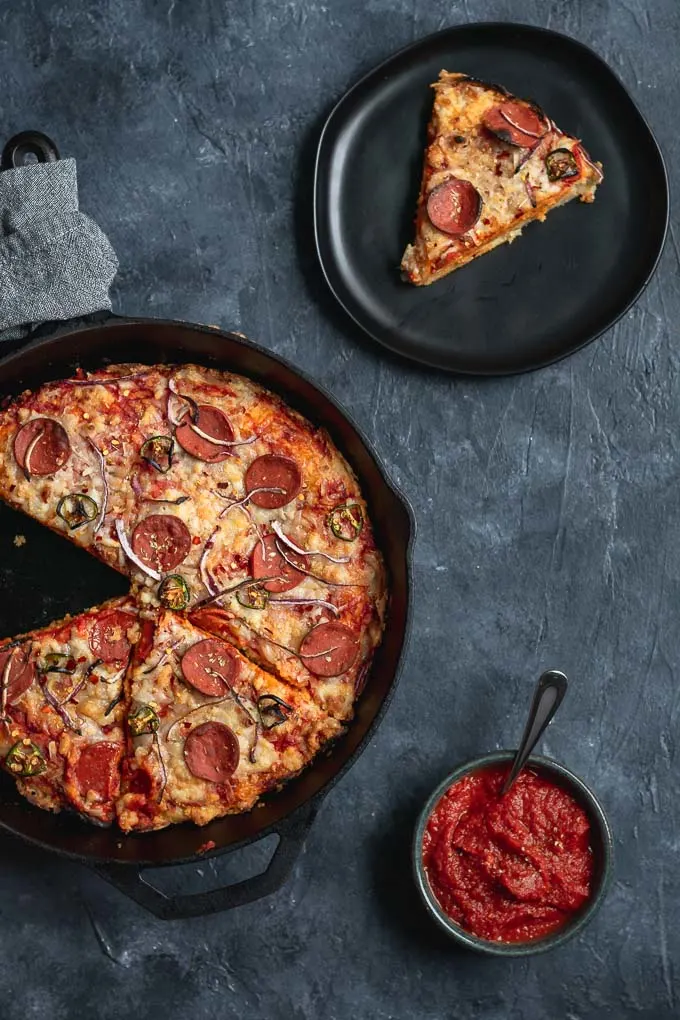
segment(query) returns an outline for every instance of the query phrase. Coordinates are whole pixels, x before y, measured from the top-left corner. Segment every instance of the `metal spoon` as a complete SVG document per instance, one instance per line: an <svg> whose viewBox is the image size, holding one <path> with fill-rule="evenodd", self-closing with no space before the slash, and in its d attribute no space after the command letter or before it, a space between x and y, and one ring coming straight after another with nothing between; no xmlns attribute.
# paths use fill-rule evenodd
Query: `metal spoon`
<svg viewBox="0 0 680 1020"><path fill-rule="evenodd" d="M525 728L510 771L501 790L501 796L508 792L512 784L524 766L539 739L552 719L566 692L568 683L566 675L559 670L549 670L541 675L536 686Z"/></svg>

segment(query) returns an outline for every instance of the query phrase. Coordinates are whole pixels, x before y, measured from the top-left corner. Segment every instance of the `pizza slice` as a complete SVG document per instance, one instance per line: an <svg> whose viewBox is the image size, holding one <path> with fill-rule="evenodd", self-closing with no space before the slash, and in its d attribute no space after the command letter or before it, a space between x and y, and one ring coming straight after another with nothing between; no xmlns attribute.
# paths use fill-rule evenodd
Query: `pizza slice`
<svg viewBox="0 0 680 1020"><path fill-rule="evenodd" d="M601 165L592 161L579 139L563 133L535 103L517 98L498 85L486 83L464 74L442 71L434 86L435 96L416 216L416 241L406 247L401 266L406 279L416 285L428 285L497 246L515 240L529 221L544 220L549 211L577 197L585 202L594 202L595 190L603 178Z"/></svg>
<svg viewBox="0 0 680 1020"><path fill-rule="evenodd" d="M225 558L221 589L192 608L191 619L198 625L236 644L255 662L287 683L306 688L322 710L339 720L348 721L382 631L386 607L384 570L371 529L363 526L368 514L355 479L340 476L336 475L319 483L310 478L311 495L291 513L282 512L261 520L245 548L245 557Z"/></svg>
<svg viewBox="0 0 680 1020"><path fill-rule="evenodd" d="M120 764L125 746L123 727L123 680L132 646L140 633L134 601L127 596L20 637L0 643L0 759L6 772L16 780L18 791L37 806L54 811L71 809L98 823L109 824L115 818L114 804L119 791Z"/></svg>
<svg viewBox="0 0 680 1020"><path fill-rule="evenodd" d="M252 610L247 619L242 607L237 610L213 605L199 609L190 615L192 622L220 638L237 643L251 660L274 674L287 684L305 690L322 711L343 722L352 718L354 703L362 688L382 624L375 611L360 598L355 597L346 595L342 613L331 614L326 607L316 604L299 605L297 613L291 610L284 613L274 609L270 613L257 609ZM251 589L254 601L258 598L257 589ZM255 613L262 619L252 620Z"/></svg>
<svg viewBox="0 0 680 1020"><path fill-rule="evenodd" d="M123 771L123 789L117 805L118 824L125 831L142 831L162 828L172 823L190 820L201 825L221 815L249 810L262 794L297 774L327 741L341 734L343 727L319 709L304 690L286 685L252 663L231 645L204 632L178 613L160 610L155 625L147 620L126 683L128 752Z"/></svg>
<svg viewBox="0 0 680 1020"><path fill-rule="evenodd" d="M177 480L170 496L180 492L181 505L156 507L140 504L138 517L129 523L129 558L141 604L178 610L192 609L224 592L232 592L249 577L262 578L267 571L280 596L293 587L285 577L281 587L270 571L277 565L264 561L258 552L278 540L275 528L290 530L307 549L320 549L316 562L325 565L333 555L332 546L342 546L342 563L333 565L348 576L329 578L329 582L351 582L360 575L370 598L384 577L366 508L355 476L324 430L315 428L273 394L241 377L194 366L183 366L172 371L168 414L176 445L172 467L161 479L148 467L137 483L144 494ZM299 598L322 599L328 588L322 580L303 585ZM349 540L336 539L328 523L331 512L349 534ZM215 447L220 419L223 423L221 444ZM356 512L354 527L343 518ZM197 410L200 428L189 417ZM290 568L279 558L278 565Z"/></svg>

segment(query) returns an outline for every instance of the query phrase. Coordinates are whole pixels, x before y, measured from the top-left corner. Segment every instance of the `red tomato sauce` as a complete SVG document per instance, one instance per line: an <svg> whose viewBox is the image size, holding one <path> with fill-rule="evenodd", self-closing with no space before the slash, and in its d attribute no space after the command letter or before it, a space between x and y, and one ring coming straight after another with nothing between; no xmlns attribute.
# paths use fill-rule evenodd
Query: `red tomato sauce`
<svg viewBox="0 0 680 1020"><path fill-rule="evenodd" d="M505 797L498 796L510 766L504 764L480 770L455 782L438 802L429 818L423 840L423 862L432 891L445 913L465 930L483 939L504 942L520 942L541 938L564 926L592 895L593 871L590 825L586 812L568 791L529 769L522 771Z"/></svg>

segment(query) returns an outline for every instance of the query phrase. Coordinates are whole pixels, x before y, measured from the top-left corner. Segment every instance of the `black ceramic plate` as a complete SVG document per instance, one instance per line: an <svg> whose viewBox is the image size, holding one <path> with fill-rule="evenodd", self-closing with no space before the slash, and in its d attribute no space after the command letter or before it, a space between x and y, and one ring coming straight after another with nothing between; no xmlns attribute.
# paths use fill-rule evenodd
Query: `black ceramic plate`
<svg viewBox="0 0 680 1020"><path fill-rule="evenodd" d="M664 243L668 219L668 187L663 158L647 124L617 77L595 53L567 36L524 25L486 23L449 29L427 38L392 57L356 84L333 110L323 130L317 158L314 202L317 249L328 283L343 307L367 333L392 350L435 367L464 373L501 374L534 369L574 352L610 327L638 297L654 271ZM575 201L549 214L545 223L530 224L514 244L502 246L429 287L417 288L401 280L398 266L405 246L410 241L432 94L430 86L443 68L498 82L519 96L535 99L564 131L581 138L593 157L604 164L605 178L592 205Z"/></svg>

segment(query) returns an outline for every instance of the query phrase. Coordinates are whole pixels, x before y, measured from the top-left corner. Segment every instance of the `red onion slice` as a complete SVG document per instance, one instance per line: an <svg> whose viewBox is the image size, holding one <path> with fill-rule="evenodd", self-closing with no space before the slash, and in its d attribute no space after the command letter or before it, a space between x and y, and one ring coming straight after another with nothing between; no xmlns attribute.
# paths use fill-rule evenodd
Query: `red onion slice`
<svg viewBox="0 0 680 1020"><path fill-rule="evenodd" d="M243 699L227 681L219 674L217 674L229 689L229 693L216 699L212 698L204 703L189 710L171 724L165 735L166 742L171 742L171 734L175 727L186 720L188 716L190 716L207 708L211 709L215 706L228 701L232 701L239 707L251 724L257 725L257 720L246 706Z"/></svg>
<svg viewBox="0 0 680 1020"><path fill-rule="evenodd" d="M498 110L503 118L515 129L525 135L538 139L542 138L545 133L537 133L521 126L513 120L501 106Z"/></svg>
<svg viewBox="0 0 680 1020"><path fill-rule="evenodd" d="M260 544L262 550L263 558L266 554L266 548L263 534L258 525L252 517L248 514L249 519L252 527L260 543Z"/></svg>
<svg viewBox="0 0 680 1020"><path fill-rule="evenodd" d="M215 699L211 699L185 713L173 722L165 733L165 742L175 742L171 740L171 734L176 727L190 716L204 709L208 708L212 709L216 705L232 700L231 692L225 696Z"/></svg>
<svg viewBox="0 0 680 1020"><path fill-rule="evenodd" d="M47 702L54 710L58 714L65 726L80 735L81 731L70 716L62 704L49 689L44 678L40 682L40 686L44 697Z"/></svg>
<svg viewBox="0 0 680 1020"><path fill-rule="evenodd" d="M249 760L252 764L256 764L257 759L256 755L258 743L263 729L261 721L258 719L255 724L253 741L249 750Z"/></svg>
<svg viewBox="0 0 680 1020"><path fill-rule="evenodd" d="M246 517L250 526L255 533L262 547L264 555L265 548L263 536L257 524L253 518L247 504L251 494L249 494L241 500L232 501L217 517L221 520L231 509L239 509ZM228 500L231 498L214 489L213 493L224 500ZM278 489L275 491L283 491Z"/></svg>
<svg viewBox="0 0 680 1020"><path fill-rule="evenodd" d="M187 407L182 414L176 419L172 413L170 401L170 397L169 396L167 406L167 416L169 421L172 426L177 427L181 424L183 417L185 417L189 410Z"/></svg>
<svg viewBox="0 0 680 1020"><path fill-rule="evenodd" d="M268 601L269 605L283 604L284 605L316 605L331 611L335 616L339 615L340 610L335 606L329 602L321 599L311 598L274 598L270 597Z"/></svg>
<svg viewBox="0 0 680 1020"><path fill-rule="evenodd" d="M276 580L280 580L280 578L268 577L256 579L249 577L244 580L226 589L214 593L200 601L194 606L194 610L213 603L221 598L234 593L242 588L256 585L260 585L267 581Z"/></svg>
<svg viewBox="0 0 680 1020"><path fill-rule="evenodd" d="M115 529L120 544L125 554L137 567L154 580L161 581L161 574L145 565L137 556L134 552L125 533L122 520L119 517L115 522Z"/></svg>
<svg viewBox="0 0 680 1020"><path fill-rule="evenodd" d="M366 586L361 584L351 583L334 582L323 577L311 571L307 570L296 563L287 555L284 547L277 541L276 546L277 551L288 564L306 576L318 581L328 586L335 587L357 587L361 588Z"/></svg>
<svg viewBox="0 0 680 1020"><path fill-rule="evenodd" d="M170 505L180 505L192 498L186 495L181 495L173 499L167 498L158 498L145 495L138 476L133 474L130 480L131 487L134 493L142 500L148 502L169 504Z"/></svg>
<svg viewBox="0 0 680 1020"><path fill-rule="evenodd" d="M228 441L215 438L202 431L198 426L193 423L190 423L190 428L199 436L205 440L215 445L223 447L232 447L252 444L259 437L253 436L245 440L236 440Z"/></svg>
<svg viewBox="0 0 680 1020"><path fill-rule="evenodd" d="M66 696L61 699L59 703L63 708L72 698L76 697L88 679L90 675L89 671L86 672Z"/></svg>
<svg viewBox="0 0 680 1020"><path fill-rule="evenodd" d="M168 778L167 771L163 757L157 731L153 731L153 742L157 754L162 780L157 798L157 803L161 802Z"/></svg>
<svg viewBox="0 0 680 1020"><path fill-rule="evenodd" d="M542 136L530 147L526 149L517 164L514 171L515 176L534 155L538 155L545 151L547 145L552 144L553 132L552 127L547 133Z"/></svg>
<svg viewBox="0 0 680 1020"><path fill-rule="evenodd" d="M219 525L217 525L205 543L204 548L199 561L199 574L204 585L210 595L214 595L216 592L213 579L207 569L207 558L214 545L214 539L219 530Z"/></svg>
<svg viewBox="0 0 680 1020"><path fill-rule="evenodd" d="M335 557L319 550L303 550L289 539L283 532L279 522L275 521L272 524L272 529L279 539L289 547L294 552L299 555L306 556L320 556L336 564L342 564L350 561L350 557Z"/></svg>
<svg viewBox="0 0 680 1020"><path fill-rule="evenodd" d="M245 509L249 517L250 515L246 508L253 494L260 492L281 493L286 491L279 487L257 487L252 490L242 499L231 502L218 516L222 518L232 509L240 508ZM218 492L215 492L220 498L229 499L229 497L225 496Z"/></svg>
<svg viewBox="0 0 680 1020"><path fill-rule="evenodd" d="M44 434L45 430L44 428L38 431L30 443L24 456L24 465L23 470L26 480L30 482L31 481L30 468L30 461L38 443Z"/></svg>
<svg viewBox="0 0 680 1020"><path fill-rule="evenodd" d="M8 693L8 688L11 668L18 645L11 649L4 668L1 682L2 686L2 690L0 702L0 718L4 719L6 711L6 705Z"/></svg>
<svg viewBox="0 0 680 1020"><path fill-rule="evenodd" d="M104 457L102 453L90 437L86 437L88 443L95 453L98 459L98 465L102 481L103 489L103 495L99 512L94 524L93 535L97 534L103 524L107 511L109 493L109 489L106 474L106 469Z"/></svg>
<svg viewBox="0 0 680 1020"><path fill-rule="evenodd" d="M148 675L154 672L162 666L167 660L171 652L181 643L181 639L178 639L167 647L159 659L154 665L143 671L142 675Z"/></svg>
<svg viewBox="0 0 680 1020"><path fill-rule="evenodd" d="M176 427L180 425L187 413L190 413L192 423L196 422L198 414L198 405L194 399L179 392L173 379L169 377L168 382L168 388L170 392L167 402L167 415L171 424ZM171 409L171 399L170 394L183 401L188 405L184 412L176 419L173 417Z"/></svg>
<svg viewBox="0 0 680 1020"><path fill-rule="evenodd" d="M250 587L259 586L269 581L280 581L285 579L273 575L256 579L250 577L230 587L217 592L201 600L194 606L194 610L210 605L222 598L235 593L239 590Z"/></svg>
<svg viewBox="0 0 680 1020"><path fill-rule="evenodd" d="M125 673L129 662L130 652L125 665L112 676L109 678L99 675L98 680L107 685L112 685L121 679ZM102 664L101 659L91 665L86 672L85 679L88 679L95 668ZM82 684L80 684L74 690L64 701L64 702L70 699L79 691Z"/></svg>
<svg viewBox="0 0 680 1020"><path fill-rule="evenodd" d="M320 657L328 655L338 649L341 646L333 646L323 650L316 653L307 653L309 654L298 652L298 657L302 660L312 658Z"/></svg>

